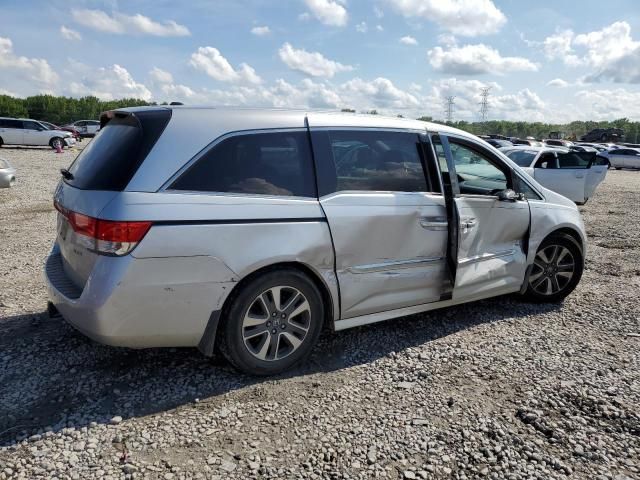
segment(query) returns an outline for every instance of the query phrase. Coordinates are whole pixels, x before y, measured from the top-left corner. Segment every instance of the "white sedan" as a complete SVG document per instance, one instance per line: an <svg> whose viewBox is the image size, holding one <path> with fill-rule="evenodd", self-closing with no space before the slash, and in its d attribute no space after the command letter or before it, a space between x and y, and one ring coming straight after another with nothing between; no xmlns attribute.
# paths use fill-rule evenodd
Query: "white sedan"
<svg viewBox="0 0 640 480"><path fill-rule="evenodd" d="M608 159L612 167L618 169L627 168L640 169L640 149L627 147L616 147L605 152L601 152L600 155Z"/></svg>
<svg viewBox="0 0 640 480"><path fill-rule="evenodd" d="M570 199L579 204L584 204L595 192L596 188L605 178L608 166L606 161L592 152L579 152L571 151L565 148L541 147L507 147L499 149L526 172L542 185Z"/></svg>

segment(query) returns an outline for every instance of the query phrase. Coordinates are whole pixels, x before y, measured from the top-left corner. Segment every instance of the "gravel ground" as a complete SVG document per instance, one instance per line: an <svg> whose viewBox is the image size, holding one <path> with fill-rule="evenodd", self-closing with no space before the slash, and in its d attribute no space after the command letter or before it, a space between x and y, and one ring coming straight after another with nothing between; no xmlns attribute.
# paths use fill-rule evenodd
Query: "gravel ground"
<svg viewBox="0 0 640 480"><path fill-rule="evenodd" d="M612 171L583 211L590 241L585 275L577 290L561 305L527 305L506 297L420 315L331 335L324 335L309 363L285 376L259 380L238 374L220 361L204 358L195 349L129 350L101 346L89 341L62 321L47 319L41 266L53 240L55 216L51 201L60 168L68 165L75 153L56 154L48 149L2 148L0 153L19 169L16 188L0 191L0 463L0 478L158 478L162 479L219 478L533 478L640 479L640 330L638 296L640 289L640 172Z"/></svg>

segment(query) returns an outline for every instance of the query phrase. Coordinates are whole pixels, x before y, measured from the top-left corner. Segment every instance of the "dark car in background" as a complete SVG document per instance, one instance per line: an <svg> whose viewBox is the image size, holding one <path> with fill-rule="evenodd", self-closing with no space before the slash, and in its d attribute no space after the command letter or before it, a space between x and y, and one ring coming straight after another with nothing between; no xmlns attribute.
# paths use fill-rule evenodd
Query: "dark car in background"
<svg viewBox="0 0 640 480"><path fill-rule="evenodd" d="M592 130L586 134L580 137L580 140L584 142L619 142L624 140L624 130L617 128L597 128Z"/></svg>
<svg viewBox="0 0 640 480"><path fill-rule="evenodd" d="M77 142L82 140L82 138L79 132L75 128L71 127L64 127L58 126L49 122L44 121L40 120L39 122L42 124L50 130L58 130L70 132Z"/></svg>

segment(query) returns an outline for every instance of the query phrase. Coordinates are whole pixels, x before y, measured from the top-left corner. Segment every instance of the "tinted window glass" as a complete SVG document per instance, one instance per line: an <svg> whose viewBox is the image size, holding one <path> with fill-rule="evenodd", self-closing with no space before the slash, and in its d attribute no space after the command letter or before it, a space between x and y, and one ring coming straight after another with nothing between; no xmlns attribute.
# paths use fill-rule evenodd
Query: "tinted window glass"
<svg viewBox="0 0 640 480"><path fill-rule="evenodd" d="M542 154L536 163L534 168L548 168L546 169L555 168L559 168L557 159L554 153L548 152Z"/></svg>
<svg viewBox="0 0 640 480"><path fill-rule="evenodd" d="M316 196L314 175L310 149L306 131L293 131L291 132L263 133L232 136L224 140L212 148L171 185L171 189L179 190L296 196L312 197Z"/></svg>
<svg viewBox="0 0 640 480"><path fill-rule="evenodd" d="M3 128L19 129L23 129L22 121L13 119L2 119L4 120L0 120L0 127Z"/></svg>
<svg viewBox="0 0 640 480"><path fill-rule="evenodd" d="M582 168L587 169L591 161L595 157L595 153L589 152L575 152L561 153L557 153L559 168L566 169L578 169Z"/></svg>
<svg viewBox="0 0 640 480"><path fill-rule="evenodd" d="M484 155L478 151L464 145L456 143L450 139L450 146L458 177L458 182L461 194L467 194L494 195L499 191L507 189L507 178L504 172L498 168Z"/></svg>
<svg viewBox="0 0 640 480"><path fill-rule="evenodd" d="M43 129L43 127L37 123L32 121L23 121L23 127L24 129L33 130Z"/></svg>
<svg viewBox="0 0 640 480"><path fill-rule="evenodd" d="M135 116L119 113L105 125L91 142L82 150L69 169L74 178L64 180L69 184L80 189L120 191L125 188L163 131L171 116L171 111L167 109L136 112Z"/></svg>
<svg viewBox="0 0 640 480"><path fill-rule="evenodd" d="M507 156L518 165L522 167L529 167L533 161L537 153L536 151L524 150L514 150L506 153Z"/></svg>
<svg viewBox="0 0 640 480"><path fill-rule="evenodd" d="M336 190L424 192L429 190L427 184L421 160L422 149L417 133L374 131L347 131L338 130L329 132L331 147L337 179Z"/></svg>

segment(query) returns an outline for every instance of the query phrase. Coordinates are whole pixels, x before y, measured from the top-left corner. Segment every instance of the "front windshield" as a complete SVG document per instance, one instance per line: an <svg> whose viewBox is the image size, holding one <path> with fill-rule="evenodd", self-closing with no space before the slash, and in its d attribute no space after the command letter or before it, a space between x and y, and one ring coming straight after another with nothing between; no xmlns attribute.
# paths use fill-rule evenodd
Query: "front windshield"
<svg viewBox="0 0 640 480"><path fill-rule="evenodd" d="M529 167L533 161L537 153L536 151L532 150L514 150L512 151L506 152L506 155L520 167Z"/></svg>

